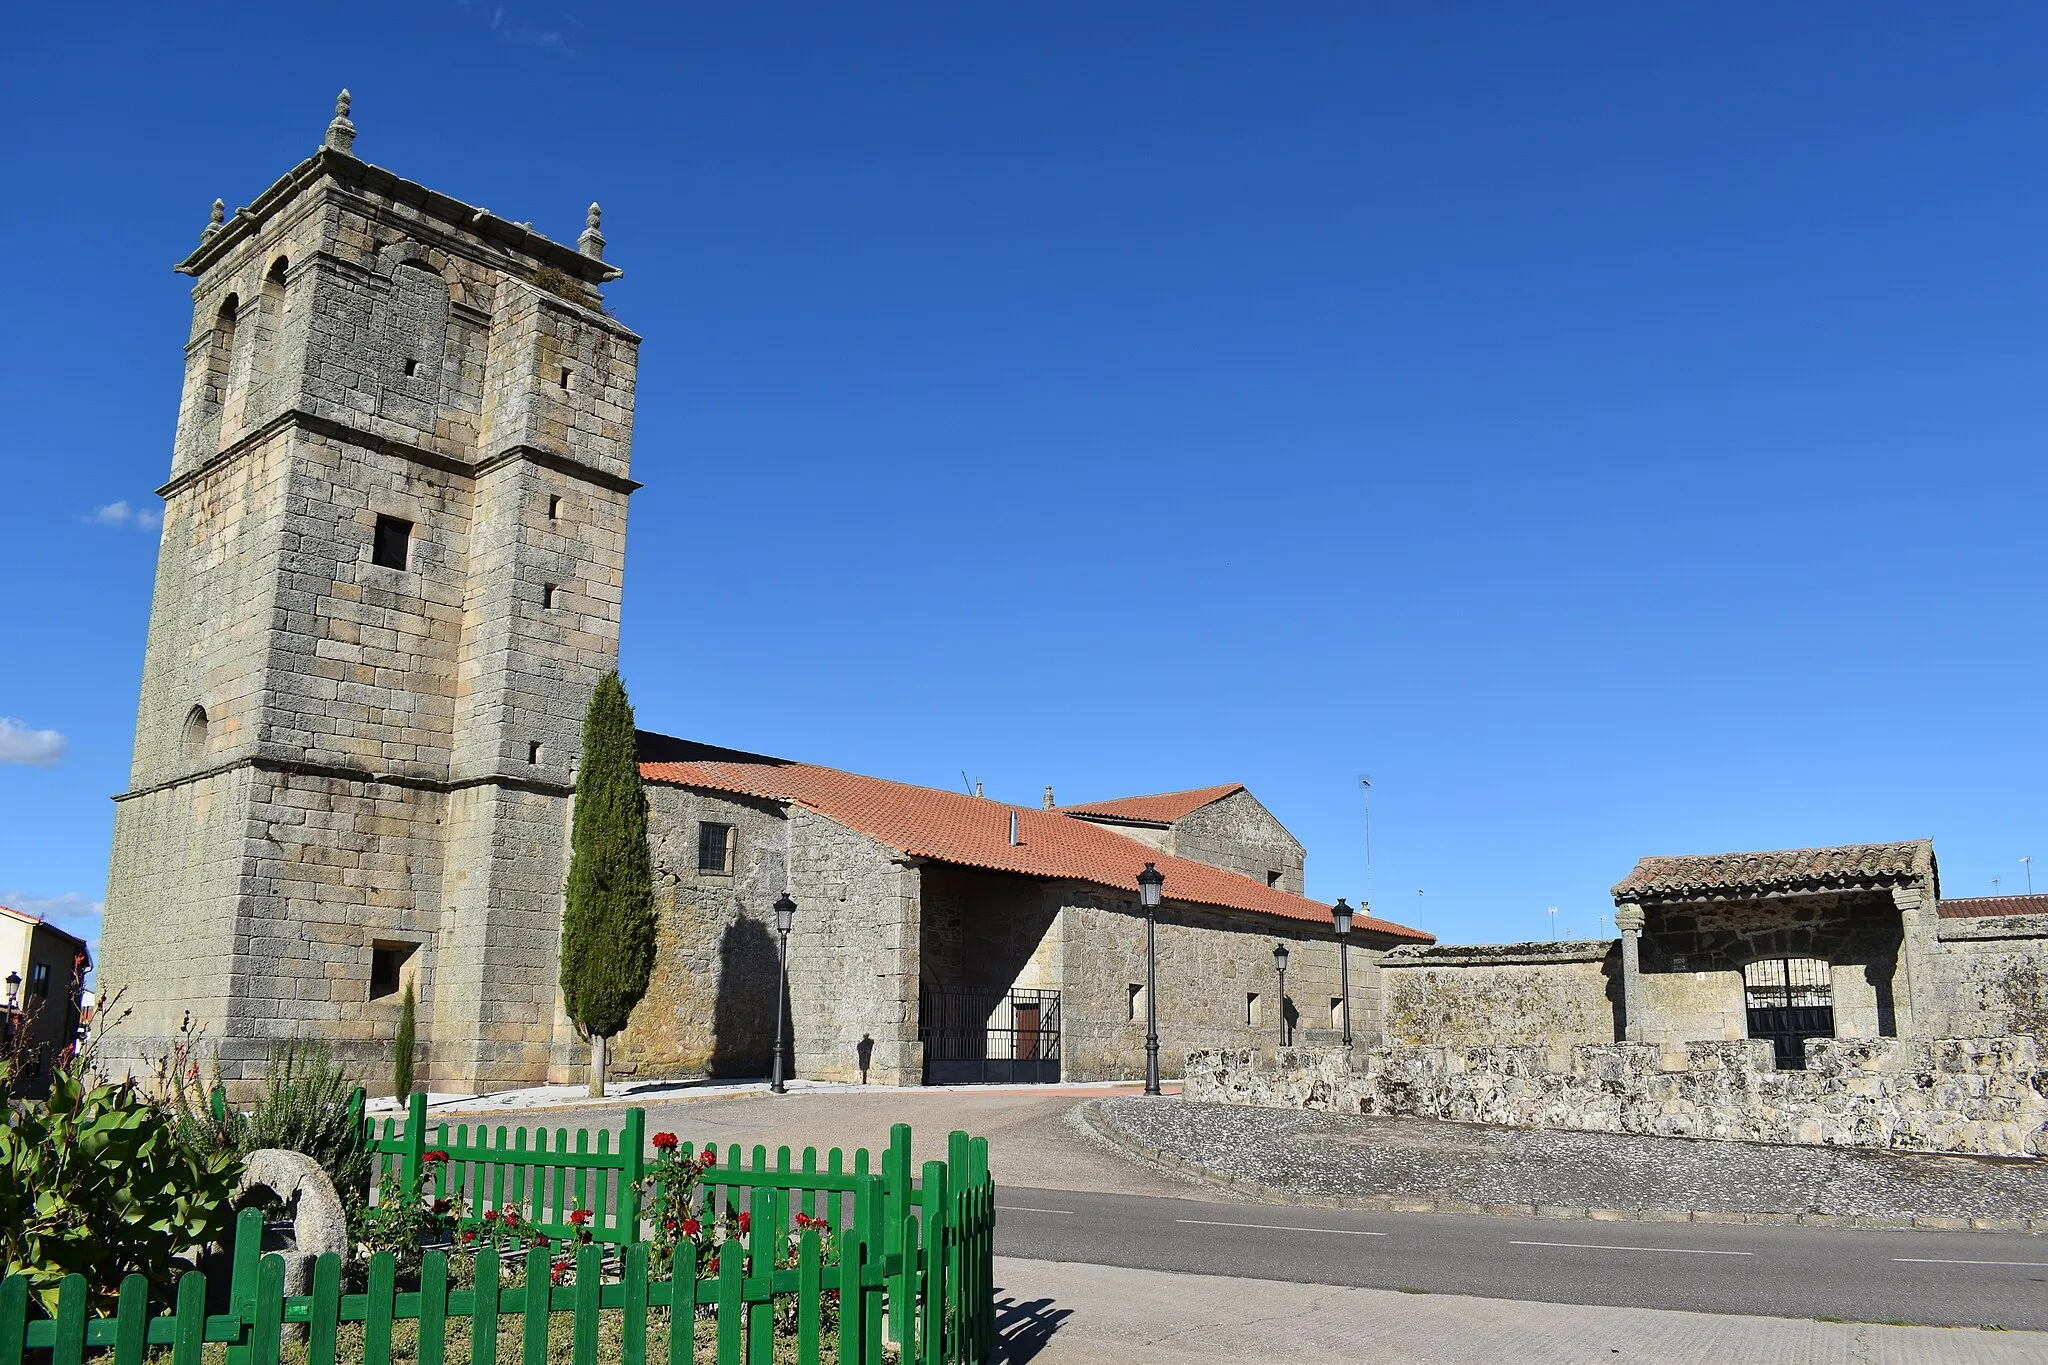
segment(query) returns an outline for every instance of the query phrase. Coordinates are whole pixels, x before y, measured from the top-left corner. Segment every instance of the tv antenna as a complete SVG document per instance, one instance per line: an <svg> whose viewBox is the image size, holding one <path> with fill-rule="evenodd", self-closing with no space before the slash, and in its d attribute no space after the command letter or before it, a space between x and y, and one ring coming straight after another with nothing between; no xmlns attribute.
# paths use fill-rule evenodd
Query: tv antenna
<svg viewBox="0 0 2048 1365"><path fill-rule="evenodd" d="M1550 927L1550 937L1554 942L1557 938L1557 917L1558 909L1555 905L1548 907Z"/></svg>
<svg viewBox="0 0 2048 1365"><path fill-rule="evenodd" d="M2031 855L2021 857L2020 861L2026 868L2027 892L2029 895L2033 894L2031 882L2031 863L2033 859Z"/></svg>

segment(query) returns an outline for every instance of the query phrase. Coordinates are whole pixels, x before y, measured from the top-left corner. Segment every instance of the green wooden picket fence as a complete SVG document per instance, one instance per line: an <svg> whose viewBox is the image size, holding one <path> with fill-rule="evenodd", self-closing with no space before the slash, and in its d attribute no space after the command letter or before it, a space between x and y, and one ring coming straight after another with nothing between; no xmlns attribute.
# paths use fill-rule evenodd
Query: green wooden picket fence
<svg viewBox="0 0 2048 1365"><path fill-rule="evenodd" d="M621 1142L604 1133L508 1134L427 1128L422 1097L415 1096L402 1131L390 1122L372 1141L381 1188L407 1189L429 1150L448 1153L429 1178L435 1195L519 1207L552 1235L570 1236L569 1210L591 1209L590 1242L574 1247L574 1283L546 1283L550 1254L536 1251L522 1277L542 1281L498 1288L502 1266L495 1249L475 1253L474 1288L451 1288L447 1254L427 1252L416 1291L398 1291L395 1262L384 1252L370 1259L364 1293L344 1293L341 1261L330 1254L315 1263L311 1295L286 1298L282 1258L260 1254L263 1217L251 1209L238 1220L224 1311L209 1314L206 1275L195 1270L180 1277L175 1304L152 1304L142 1276L124 1280L113 1316L92 1316L81 1276L63 1281L55 1317L29 1318L26 1280L0 1280L0 1365L22 1365L24 1351L49 1351L47 1365L74 1365L111 1353L111 1365L137 1365L168 1347L170 1365L201 1365L207 1343L224 1344L226 1365L279 1365L287 1336L304 1332L291 1357L308 1365L335 1365L347 1324L360 1324L361 1365L391 1365L394 1322L417 1323L417 1365L442 1365L454 1334L466 1336L470 1365L512 1365L499 1336L516 1324L518 1365L548 1362L550 1321L564 1317L571 1365L616 1359L626 1365L769 1365L778 1358L775 1319L784 1316L782 1357L815 1365L829 1352L842 1365L882 1365L887 1347L903 1365L983 1365L994 1349L993 1262L994 1196L985 1140L952 1133L946 1161L926 1161L919 1181L910 1177L910 1130L897 1124L876 1173L866 1152L805 1152L798 1164L781 1148L772 1166L759 1146L748 1163L730 1146L702 1179L700 1216L707 1225L728 1210L749 1212L744 1258L722 1253L716 1275L651 1277L635 1188L647 1171L643 1112L630 1110ZM796 1229L797 1212L831 1221L830 1252L814 1229ZM650 1322L666 1328L666 1347L649 1357Z"/></svg>

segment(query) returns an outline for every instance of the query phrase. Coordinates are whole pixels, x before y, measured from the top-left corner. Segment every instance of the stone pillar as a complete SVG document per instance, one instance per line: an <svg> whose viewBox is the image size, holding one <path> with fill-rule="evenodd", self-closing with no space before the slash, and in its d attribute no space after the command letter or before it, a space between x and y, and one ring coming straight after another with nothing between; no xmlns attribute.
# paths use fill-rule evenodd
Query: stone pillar
<svg viewBox="0 0 2048 1365"><path fill-rule="evenodd" d="M1645 914L1636 903L1617 904L1614 921L1620 933L1625 1041L1643 1042L1643 989L1640 970L1639 937L1645 923Z"/></svg>
<svg viewBox="0 0 2048 1365"><path fill-rule="evenodd" d="M1897 1035L1902 1038L1926 1038L1946 1036L1951 1025L1939 1003L1935 960L1941 951L1937 934L1936 898L1930 887L1914 885L1893 887L1891 897L1900 914L1902 935L1898 971L1894 979L1894 1013Z"/></svg>

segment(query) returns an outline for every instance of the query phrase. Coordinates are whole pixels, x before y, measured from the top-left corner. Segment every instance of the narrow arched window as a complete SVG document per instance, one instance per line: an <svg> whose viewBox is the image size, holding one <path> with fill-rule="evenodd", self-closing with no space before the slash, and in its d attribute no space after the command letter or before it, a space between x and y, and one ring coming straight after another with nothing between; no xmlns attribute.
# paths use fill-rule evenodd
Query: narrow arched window
<svg viewBox="0 0 2048 1365"><path fill-rule="evenodd" d="M187 714L182 730L180 744L181 756L188 761L202 758L206 752L209 735L209 717L203 706L194 705Z"/></svg>
<svg viewBox="0 0 2048 1365"><path fill-rule="evenodd" d="M238 297L231 292L223 301L217 314L208 351L205 399L217 406L225 401L235 341L239 308Z"/></svg>

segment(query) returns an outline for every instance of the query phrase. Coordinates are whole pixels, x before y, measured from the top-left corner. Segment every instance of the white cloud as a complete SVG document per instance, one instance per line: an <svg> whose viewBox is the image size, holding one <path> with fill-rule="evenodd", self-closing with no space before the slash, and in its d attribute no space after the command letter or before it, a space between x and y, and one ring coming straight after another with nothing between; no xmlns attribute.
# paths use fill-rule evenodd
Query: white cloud
<svg viewBox="0 0 2048 1365"><path fill-rule="evenodd" d="M96 963L98 958L104 903L75 892L52 896L42 896L19 890L0 890L0 904L20 912L41 917L56 927L86 940Z"/></svg>
<svg viewBox="0 0 2048 1365"><path fill-rule="evenodd" d="M142 530L159 530L162 524L161 511L146 506L133 508L125 501L117 501L96 508L89 520L99 525L112 526L132 525Z"/></svg>
<svg viewBox="0 0 2048 1365"><path fill-rule="evenodd" d="M0 763L15 763L49 767L61 761L68 749L68 739L58 731L47 729L34 729L24 722L12 718L0 717Z"/></svg>

